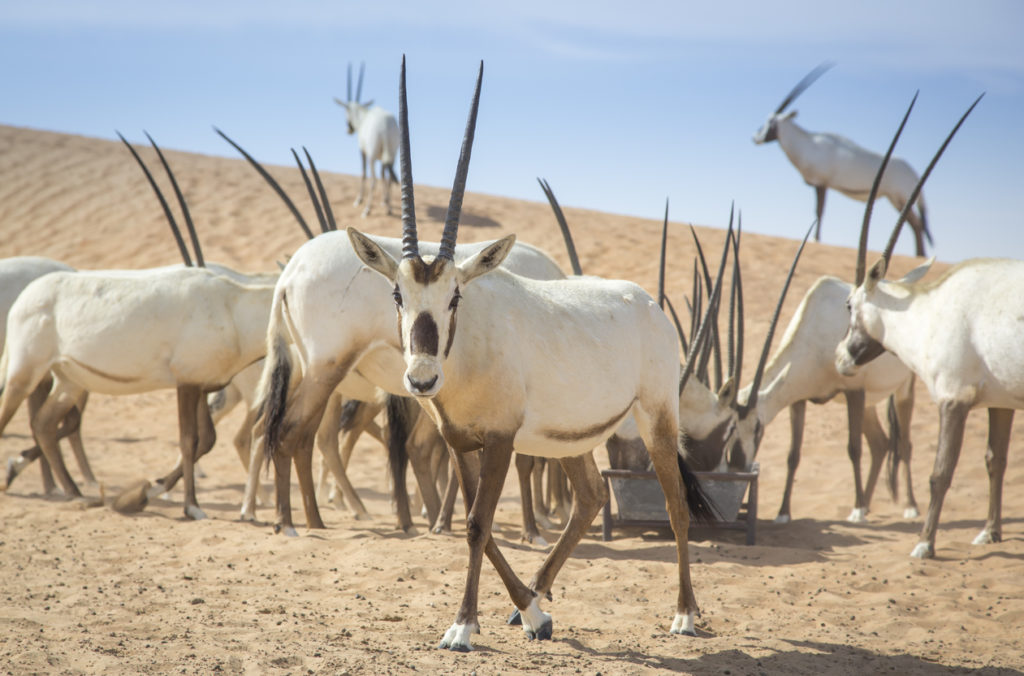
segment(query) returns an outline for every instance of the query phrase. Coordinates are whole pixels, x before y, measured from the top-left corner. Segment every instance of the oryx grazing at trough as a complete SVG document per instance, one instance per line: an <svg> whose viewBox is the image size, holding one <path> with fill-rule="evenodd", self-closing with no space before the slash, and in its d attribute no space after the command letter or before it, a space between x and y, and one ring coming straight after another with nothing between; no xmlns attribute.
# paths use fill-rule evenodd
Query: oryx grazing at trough
<svg viewBox="0 0 1024 676"><path fill-rule="evenodd" d="M377 178L374 166L379 161L381 178L384 182L382 193L382 203L388 215L392 214L390 195L392 182L397 180L394 171L394 164L398 152L399 142L398 125L394 115L380 107L373 105L373 100L360 102L365 63L361 64L354 100L352 94L352 71L349 63L347 77L347 100L343 101L335 96L334 101L346 110L348 135L356 133L360 152L362 172L359 192L353 206L358 206L366 201L362 216L366 218L370 213ZM367 167L369 163L370 185L369 194L365 194Z"/></svg>
<svg viewBox="0 0 1024 676"><path fill-rule="evenodd" d="M934 282L920 281L932 264L930 260L896 282L885 279L892 252L909 208L903 208L880 259L865 274L868 222L879 180L877 176L867 204L858 254L856 287L848 297L849 322L847 333L836 349L836 366L839 372L850 376L887 350L907 365L926 386L939 407L940 426L935 465L930 479L931 497L920 539L910 555L920 558L934 557L938 518L960 453L967 414L973 408L984 407L989 409L989 436L986 460L990 479L989 518L974 544L994 543L1001 539L1001 492L1014 409L1024 407L1024 350L1020 345L1021 319L1024 315L1024 300L1018 290L1024 287L1024 262L1002 259L974 259L959 263ZM915 187L915 195L957 130L980 100L980 95L952 130ZM890 155L903 127L902 123L889 149Z"/></svg>
<svg viewBox="0 0 1024 676"><path fill-rule="evenodd" d="M195 498L194 461L213 446L215 437L205 394L225 385L233 375L264 355L267 318L273 293L273 285L244 285L199 266L148 270L55 272L31 282L13 304L8 317L8 333L0 368L4 391L0 403L0 433L7 424L23 399L50 373L55 381L47 398L31 421L32 431L68 497L82 495L65 468L56 440L57 425L88 391L121 396L166 388L177 389L181 451L185 484L185 515L193 520L206 517ZM162 153L157 150L185 212L184 200Z"/></svg>
<svg viewBox="0 0 1024 676"><path fill-rule="evenodd" d="M795 123L796 110L786 111L792 102L833 64L825 63L815 68L796 85L753 137L754 144L762 144L777 140L787 157L800 173L806 183L815 189L817 225L815 231L815 241L820 241L820 229L824 210L826 193L830 188L862 202L867 198L873 177L879 169L883 157L838 134L807 131ZM887 198L898 211L910 202L909 197L917 180L917 174L905 160L894 158L889 163L878 192ZM918 210L909 209L907 217L914 231L917 257L925 254L924 239L932 245L932 238L928 228L924 196L919 193L914 203Z"/></svg>
<svg viewBox="0 0 1024 676"><path fill-rule="evenodd" d="M19 256L0 260L0 350L6 342L6 318L11 307L18 296L31 281L51 272L74 272L73 268L65 263L39 256ZM82 410L74 407L58 430L58 439L67 437L73 451L76 461L86 483L93 485L97 483L85 454L80 432ZM33 461L41 456L42 450L36 445L8 459L4 490L9 487L16 477ZM29 417L33 416L36 409L45 399L52 384L49 378L44 378L29 399ZM40 466L42 474L43 492L48 495L56 489L49 463L43 462Z"/></svg>
<svg viewBox="0 0 1024 676"><path fill-rule="evenodd" d="M392 285L405 367L401 382L434 419L452 450L468 511L469 569L462 605L438 647L461 651L471 650L470 634L478 630L477 603L480 570L485 552L505 584L530 638L551 638L552 618L538 607L553 575L583 534L607 497L590 451L632 414L636 419L662 485L676 539L680 587L672 633L693 633L696 603L689 575L687 534L690 510L706 516L712 511L680 453L678 401L679 373L678 346L673 326L647 293L633 283L590 278L534 281L498 268L516 241L512 234L457 263L455 247L484 70L481 64L438 254L423 256L417 238L409 145L404 58L400 89L403 250L399 258L353 228L348 230L354 249L365 264ZM531 588L518 580L490 535L495 508L514 451L561 460L577 495L569 523ZM479 469L471 461L481 449Z"/></svg>

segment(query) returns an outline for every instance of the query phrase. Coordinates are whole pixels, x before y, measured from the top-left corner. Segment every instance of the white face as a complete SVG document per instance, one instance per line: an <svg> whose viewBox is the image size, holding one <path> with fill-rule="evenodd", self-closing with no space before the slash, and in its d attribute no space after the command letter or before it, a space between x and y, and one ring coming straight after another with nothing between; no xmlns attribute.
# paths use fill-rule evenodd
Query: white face
<svg viewBox="0 0 1024 676"><path fill-rule="evenodd" d="M456 317L461 293L455 264L443 259L427 262L417 259L402 259L399 265L393 294L398 314L400 335L406 367L404 385L411 395L430 398L439 392L444 382L443 364L455 339Z"/></svg>
<svg viewBox="0 0 1024 676"><path fill-rule="evenodd" d="M771 115L766 121L762 127L757 131L753 137L753 142L759 145L764 143L773 141L777 139L776 127L777 115Z"/></svg>
<svg viewBox="0 0 1024 676"><path fill-rule="evenodd" d="M847 333L836 349L836 370L844 376L853 376L859 367L873 360L885 351L884 346L869 333L869 327L873 324L870 310L871 304L868 297L874 289L877 280L872 281L870 275L865 283L854 289L847 300L847 308L850 314L850 322Z"/></svg>

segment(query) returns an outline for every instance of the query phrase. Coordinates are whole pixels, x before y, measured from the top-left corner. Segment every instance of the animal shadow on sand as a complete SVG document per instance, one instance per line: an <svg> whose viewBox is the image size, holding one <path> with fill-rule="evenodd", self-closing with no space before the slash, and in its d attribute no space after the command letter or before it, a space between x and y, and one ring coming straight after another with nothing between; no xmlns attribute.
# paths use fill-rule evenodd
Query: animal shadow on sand
<svg viewBox="0 0 1024 676"><path fill-rule="evenodd" d="M501 226L499 222L491 218L467 212L464 210L461 214L459 222L461 226L476 227L497 228ZM435 222L444 223L447 215L447 207L429 205L427 208L427 216Z"/></svg>
<svg viewBox="0 0 1024 676"><path fill-rule="evenodd" d="M1022 674L1019 670L1003 667L973 668L940 664L923 657L905 654L885 655L858 647L826 642L782 640L793 646L794 650L780 650L772 655L757 657L746 654L745 648L761 651L765 646L752 644L690 658L669 657L632 650L604 652L587 647L575 639L562 639L561 642L596 661L606 661L615 665L631 664L645 670L663 670L679 673L710 674L734 673L745 674L813 674L817 675L874 674L889 673L909 675L922 674L970 674L988 676L1008 676Z"/></svg>

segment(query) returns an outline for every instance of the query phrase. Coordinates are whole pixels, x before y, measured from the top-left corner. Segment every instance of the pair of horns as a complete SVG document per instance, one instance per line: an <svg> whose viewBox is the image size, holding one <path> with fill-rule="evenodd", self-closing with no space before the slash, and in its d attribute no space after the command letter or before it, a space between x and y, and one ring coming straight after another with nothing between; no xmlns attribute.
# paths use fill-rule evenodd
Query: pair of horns
<svg viewBox="0 0 1024 676"><path fill-rule="evenodd" d="M917 98L916 92L900 124L877 172L866 204L858 248L858 256L855 271L855 285L860 286L865 279L867 243L870 220L874 202L876 198L880 182L895 147ZM885 269L887 269L896 243L902 227L915 203L925 182L939 159L963 123L983 97L982 92L961 117L947 136L921 176L900 212L893 230L882 254Z"/></svg>
<svg viewBox="0 0 1024 676"><path fill-rule="evenodd" d="M356 91L356 95L354 100L357 104L361 97L361 91L365 67L365 62L361 62L360 67ZM347 72L347 101L352 103L352 64L349 62Z"/></svg>
<svg viewBox="0 0 1024 676"><path fill-rule="evenodd" d="M462 144L439 250L438 257L453 261L458 228L475 131L483 73L483 62L481 61L473 98ZM403 237L403 258L420 258L415 217L414 194L411 164L406 83L406 62L403 54L401 69L399 95L399 113L401 169L401 186Z"/></svg>
<svg viewBox="0 0 1024 676"><path fill-rule="evenodd" d="M291 151L301 172L307 191L316 213L322 232L328 232L337 229L337 225L318 171L308 150L303 146L303 151L307 160L313 179L312 183L297 152L293 148ZM214 131L237 150L254 168L284 202L309 240L315 236L294 203L280 185L263 166L237 143L215 126ZM313 183L317 188L314 192Z"/></svg>
<svg viewBox="0 0 1024 676"><path fill-rule="evenodd" d="M193 262L190 256L179 227L162 192L145 164L135 149L124 137L120 132L116 131L117 135L126 146L141 168L159 200L172 231L186 267L193 267ZM187 204L173 173L161 150L149 134L144 131L147 138L156 152L164 168L173 187L186 224L196 257L196 266L205 268L205 263L195 228Z"/></svg>
<svg viewBox="0 0 1024 676"><path fill-rule="evenodd" d="M800 95L823 74L832 68L835 64L832 62L823 62L806 75L789 93L775 111L776 116L781 113Z"/></svg>

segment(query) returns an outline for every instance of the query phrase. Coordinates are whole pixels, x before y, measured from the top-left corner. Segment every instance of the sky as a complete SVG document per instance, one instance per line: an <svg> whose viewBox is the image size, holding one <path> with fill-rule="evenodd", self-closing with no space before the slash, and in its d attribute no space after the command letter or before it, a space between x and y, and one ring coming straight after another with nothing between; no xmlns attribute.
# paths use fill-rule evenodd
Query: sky
<svg viewBox="0 0 1024 676"><path fill-rule="evenodd" d="M733 200L748 231L799 238L814 219L814 195L776 143L756 146L751 138L798 80L823 60L836 65L795 101L796 122L808 130L839 133L876 152L883 152L915 91L921 94L896 152L920 172L967 106L983 91L987 94L953 141L925 188L936 255L945 262L986 255L1024 258L1024 40L1024 3L1013 0L867 0L843 3L796 0L715 3L590 1L493 3L465 1L364 3L320 0L269 1L4 0L0 5L0 123L112 139L117 129L135 142L148 130L163 147L235 158L236 153L211 131L216 124L264 163L292 166L290 147L307 146L323 170L357 175L360 166L356 139L345 134L344 111L331 99L345 96L347 64L365 62L363 97L397 113L397 83L402 54L406 55L414 181L450 187L479 61L486 65L468 190L543 202L535 177L546 177L563 205L659 219L669 198L671 220L725 227ZM822 242L855 247L864 204L830 191L822 228ZM887 203L876 206L870 247L881 250L897 214ZM896 252L912 253L911 239L904 235ZM583 238L586 223L574 224Z"/></svg>

